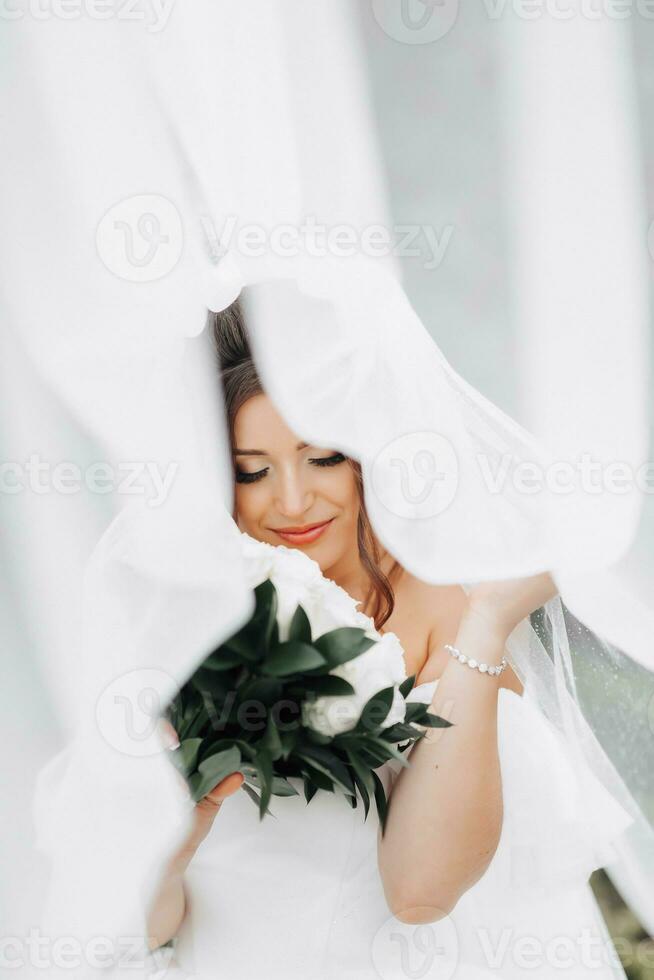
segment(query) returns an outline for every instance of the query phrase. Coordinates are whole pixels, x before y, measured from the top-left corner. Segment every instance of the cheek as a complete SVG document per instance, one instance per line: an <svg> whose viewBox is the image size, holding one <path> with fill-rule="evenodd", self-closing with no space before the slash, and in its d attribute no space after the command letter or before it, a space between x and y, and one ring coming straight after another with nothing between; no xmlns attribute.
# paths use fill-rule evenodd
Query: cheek
<svg viewBox="0 0 654 980"><path fill-rule="evenodd" d="M332 499L346 512L351 515L357 515L359 507L359 499L354 476L350 471L344 468L343 470L333 474L332 478L331 489Z"/></svg>
<svg viewBox="0 0 654 980"><path fill-rule="evenodd" d="M261 487L255 484L247 485L239 484L235 484L235 507L241 521L248 524L252 525L261 517L265 514L267 504L265 490Z"/></svg>

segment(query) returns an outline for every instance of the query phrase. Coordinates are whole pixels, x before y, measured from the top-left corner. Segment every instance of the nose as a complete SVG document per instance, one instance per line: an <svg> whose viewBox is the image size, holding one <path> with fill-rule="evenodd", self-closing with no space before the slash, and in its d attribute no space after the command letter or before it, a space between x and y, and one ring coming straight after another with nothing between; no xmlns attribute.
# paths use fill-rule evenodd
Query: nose
<svg viewBox="0 0 654 980"><path fill-rule="evenodd" d="M296 472L287 472L280 475L276 503L279 512L286 517L293 518L300 517L311 508L313 500L313 492L304 479Z"/></svg>

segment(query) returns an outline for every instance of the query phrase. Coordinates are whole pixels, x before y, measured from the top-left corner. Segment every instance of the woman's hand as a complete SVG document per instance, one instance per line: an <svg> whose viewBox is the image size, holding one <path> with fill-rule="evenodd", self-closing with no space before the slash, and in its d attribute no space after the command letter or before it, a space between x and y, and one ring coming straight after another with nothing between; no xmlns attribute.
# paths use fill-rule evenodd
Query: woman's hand
<svg viewBox="0 0 654 980"><path fill-rule="evenodd" d="M224 801L240 789L244 781L243 773L236 772L229 775L220 782L204 797L195 805L193 826L189 835L175 857L175 864L188 863L201 843L207 836ZM161 719L160 728L164 741L171 749L179 743L176 731L167 719Z"/></svg>
<svg viewBox="0 0 654 980"><path fill-rule="evenodd" d="M243 773L236 772L228 776L216 785L211 792L196 804L191 832L164 869L160 883L147 911L148 947L153 950L170 940L177 932L185 915L186 903L183 881L183 875L198 848L209 832L224 801L239 789L244 781ZM166 718L159 721L161 737L168 748L173 749L179 742L174 728ZM183 780L181 773L176 774Z"/></svg>
<svg viewBox="0 0 654 980"><path fill-rule="evenodd" d="M480 618L494 631L504 638L508 637L515 627L532 612L557 595L558 590L549 572L545 572L525 578L480 583L472 588L467 598L467 611L474 617Z"/></svg>

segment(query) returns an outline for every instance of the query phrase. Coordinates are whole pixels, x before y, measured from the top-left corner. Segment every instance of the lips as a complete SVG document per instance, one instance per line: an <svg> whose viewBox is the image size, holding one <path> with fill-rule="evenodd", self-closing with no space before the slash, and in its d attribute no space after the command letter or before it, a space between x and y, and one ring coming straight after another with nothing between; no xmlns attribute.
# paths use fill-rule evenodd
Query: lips
<svg viewBox="0 0 654 980"><path fill-rule="evenodd" d="M327 521L317 524L306 525L302 527L292 527L281 529L274 529L277 534L284 540L297 544L309 543L315 541L318 537L322 535L332 522L333 518Z"/></svg>

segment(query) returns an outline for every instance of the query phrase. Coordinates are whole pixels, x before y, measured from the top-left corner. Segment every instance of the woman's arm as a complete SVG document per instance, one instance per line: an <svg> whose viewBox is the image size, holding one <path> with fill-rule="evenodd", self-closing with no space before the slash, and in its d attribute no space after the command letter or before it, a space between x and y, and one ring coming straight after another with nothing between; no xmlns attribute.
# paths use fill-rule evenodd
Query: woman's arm
<svg viewBox="0 0 654 980"><path fill-rule="evenodd" d="M183 876L192 855L187 858L181 855L175 857L169 864L161 878L158 890L148 912L147 923L148 931L147 935L148 949L153 950L167 942L176 935L182 923L186 910L186 899Z"/></svg>
<svg viewBox="0 0 654 980"><path fill-rule="evenodd" d="M441 675L429 709L454 723L445 729L428 729L424 737L410 749L410 766L400 770L391 792L385 834L377 836L379 869L390 910L402 921L413 924L436 921L450 912L464 893L485 873L499 842L503 817L501 774L497 738L497 706L502 677L479 672L449 656ZM500 664L508 637L519 622L558 593L548 572L525 579L481 584L467 598L454 643L468 656L491 665Z"/></svg>
<svg viewBox="0 0 654 980"><path fill-rule="evenodd" d="M447 729L432 729L409 751L410 766L399 771L390 795L386 831L378 840L379 868L389 908L401 921L412 923L433 922L449 913L463 893L481 877L496 850L502 827L502 792L497 740L497 702L501 676L484 675L449 656L429 709L454 723ZM461 620L454 644L469 656L492 665L499 664L504 653L505 639L501 631L490 630L486 621L467 609Z"/></svg>
<svg viewBox="0 0 654 980"><path fill-rule="evenodd" d="M160 878L156 892L147 908L147 941L149 950L153 950L167 942L176 935L185 916L187 903L184 888L184 874L197 850L210 831L214 821L224 801L241 787L245 777L240 773L235 773L226 777L213 788L194 808L194 817L190 835L168 863ZM169 726L173 736L172 741L178 741L174 730Z"/></svg>

